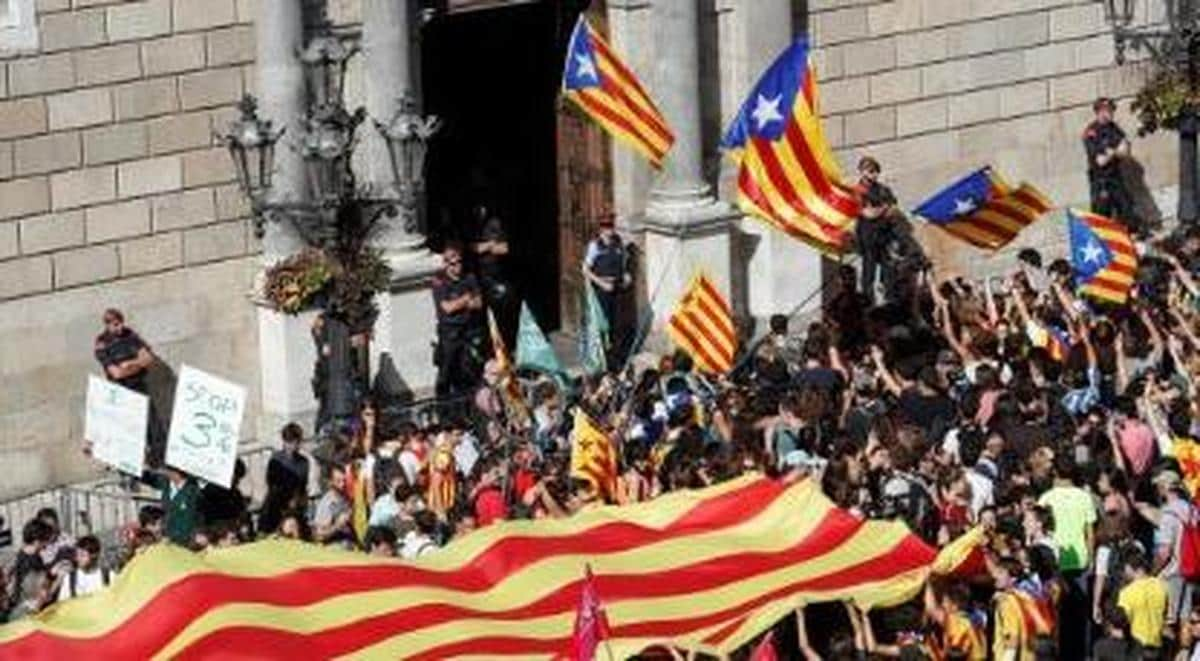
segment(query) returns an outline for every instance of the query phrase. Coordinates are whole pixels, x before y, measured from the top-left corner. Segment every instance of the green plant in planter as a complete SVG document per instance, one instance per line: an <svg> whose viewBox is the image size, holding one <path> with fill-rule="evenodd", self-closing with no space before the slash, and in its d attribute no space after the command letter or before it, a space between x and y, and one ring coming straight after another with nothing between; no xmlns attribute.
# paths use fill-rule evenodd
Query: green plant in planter
<svg viewBox="0 0 1200 661"><path fill-rule="evenodd" d="M1188 109L1194 110L1200 107L1200 95L1193 91L1185 76L1165 69L1146 82L1131 104L1131 108L1139 120L1138 135L1143 136L1161 129L1178 130L1180 119Z"/></svg>

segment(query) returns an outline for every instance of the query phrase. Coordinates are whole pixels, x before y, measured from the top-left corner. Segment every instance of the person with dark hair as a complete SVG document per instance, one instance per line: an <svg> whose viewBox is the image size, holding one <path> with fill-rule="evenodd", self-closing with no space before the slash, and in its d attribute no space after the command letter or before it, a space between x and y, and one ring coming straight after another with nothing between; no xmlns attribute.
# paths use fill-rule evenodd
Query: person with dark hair
<svg viewBox="0 0 1200 661"><path fill-rule="evenodd" d="M1167 587L1164 581L1150 573L1150 562L1143 554L1131 553L1125 559L1125 574L1128 584L1119 592L1117 604L1129 619L1131 637L1142 645L1147 658L1157 658L1163 644L1163 633L1166 620L1169 599Z"/></svg>
<svg viewBox="0 0 1200 661"><path fill-rule="evenodd" d="M442 251L443 269L433 280L432 291L437 317L437 344L435 352L435 363L438 369L436 386L438 397L460 396L472 392L479 383L483 368L484 338L483 296L475 275L465 272L462 248L455 244L449 244Z"/></svg>
<svg viewBox="0 0 1200 661"><path fill-rule="evenodd" d="M100 541L94 536L89 535L80 538L76 543L74 564L64 580L59 583L57 601L61 601L94 593L109 585L111 581L110 569L102 562Z"/></svg>
<svg viewBox="0 0 1200 661"><path fill-rule="evenodd" d="M860 215L855 227L857 249L861 257L861 292L872 304L876 299L876 281L881 272L890 268L886 261L888 243L893 239L892 217L897 201L892 190L879 181L881 166L873 157L865 156L858 162L859 181L855 189L860 201ZM891 279L886 274L882 279L886 282Z"/></svg>
<svg viewBox="0 0 1200 661"><path fill-rule="evenodd" d="M1131 156L1130 144L1123 129L1112 119L1117 106L1111 98L1101 96L1093 104L1094 120L1084 129L1083 140L1088 162L1087 171L1091 197L1091 209L1094 213L1121 221L1136 233L1142 228L1135 217L1132 199L1122 177L1120 163Z"/></svg>
<svg viewBox="0 0 1200 661"><path fill-rule="evenodd" d="M21 544L17 554L4 573L7 586L5 592L10 600L5 609L17 607L20 599L26 594L22 589L27 575L36 574L46 577L50 568L46 565L41 556L41 552L55 535L53 529L41 519L35 518L27 522L22 529Z"/></svg>
<svg viewBox="0 0 1200 661"><path fill-rule="evenodd" d="M1093 661L1142 661L1144 657L1141 644L1131 636L1129 619L1125 612L1119 608L1113 607L1106 611L1103 618L1104 636L1094 643L1092 657Z"/></svg>
<svg viewBox="0 0 1200 661"><path fill-rule="evenodd" d="M334 464L329 466L326 473L326 490L317 503L312 522L314 540L318 543L348 545L353 543L353 532L351 524L352 511L351 504L345 494L347 483L346 469L341 465Z"/></svg>
<svg viewBox="0 0 1200 661"><path fill-rule="evenodd" d="M143 481L161 492L161 506L164 513L164 535L170 541L181 546L190 546L195 531L203 526L199 504L201 489L197 481L183 471L169 465L158 471L147 471L143 476Z"/></svg>
<svg viewBox="0 0 1200 661"><path fill-rule="evenodd" d="M259 529L265 533L275 532L285 511L304 508L307 504L310 467L310 459L301 452L301 445L304 435L302 428L294 422L284 426L280 432L282 447L273 453L267 465L266 474L267 493L264 499L258 522Z"/></svg>
<svg viewBox="0 0 1200 661"><path fill-rule="evenodd" d="M369 555L386 558L391 558L396 556L397 552L397 538L395 532L391 528L385 527L369 527L364 537L364 546Z"/></svg>
<svg viewBox="0 0 1200 661"><path fill-rule="evenodd" d="M422 510L414 513L413 518L416 527L407 533L403 540L399 551L400 557L409 560L417 559L439 548L435 537L438 526L436 515L431 510Z"/></svg>

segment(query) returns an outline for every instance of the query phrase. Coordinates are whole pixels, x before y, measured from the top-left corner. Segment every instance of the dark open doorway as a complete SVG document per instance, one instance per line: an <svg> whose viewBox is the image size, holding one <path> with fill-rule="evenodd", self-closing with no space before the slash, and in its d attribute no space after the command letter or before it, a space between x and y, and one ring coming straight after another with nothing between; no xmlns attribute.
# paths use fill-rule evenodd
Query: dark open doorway
<svg viewBox="0 0 1200 661"><path fill-rule="evenodd" d="M422 36L422 77L425 111L443 118L444 127L431 146L427 171L430 238L435 249L447 240L465 240L471 235L470 209L481 201L496 210L504 225L510 243L509 272L518 293L547 330L560 327L559 293L560 274L556 155L556 105L564 37L575 17L567 15L555 0L440 16L427 25Z"/></svg>

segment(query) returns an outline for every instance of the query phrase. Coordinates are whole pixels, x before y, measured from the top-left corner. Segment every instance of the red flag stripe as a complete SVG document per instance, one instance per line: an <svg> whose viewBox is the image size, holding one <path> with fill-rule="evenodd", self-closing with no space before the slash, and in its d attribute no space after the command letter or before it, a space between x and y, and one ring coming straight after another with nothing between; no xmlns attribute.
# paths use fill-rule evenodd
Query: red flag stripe
<svg viewBox="0 0 1200 661"><path fill-rule="evenodd" d="M593 90L579 90L575 97L585 106L587 110L611 123L637 141L653 154L655 160L661 160L665 155L665 150L655 145L648 136L639 130L625 118L613 112L606 106L592 97Z"/></svg>
<svg viewBox="0 0 1200 661"><path fill-rule="evenodd" d="M855 197L834 190L828 177L822 169L795 119L791 118L786 127L786 140L797 161L801 166L807 179L815 192L824 199L833 209L849 218L857 217L859 206Z"/></svg>
<svg viewBox="0 0 1200 661"><path fill-rule="evenodd" d="M592 44L597 52L621 77L621 83L634 91L641 99L638 105L653 110L654 114L661 118L661 113L650 97L638 78L613 51L605 39L594 31L589 24L588 29ZM660 123L659 128L667 134L671 133L666 125Z"/></svg>
<svg viewBox="0 0 1200 661"><path fill-rule="evenodd" d="M778 160L770 143L760 138L751 138L751 146L762 162L764 171L768 177L769 181L786 201L798 212L816 224L827 235L823 238L829 238L831 231L841 232L842 228L808 206L784 174L783 166ZM823 237L813 237L819 240Z"/></svg>
<svg viewBox="0 0 1200 661"><path fill-rule="evenodd" d="M605 91L615 98L623 102L634 115L645 125L648 130L657 135L660 140L666 143L672 142L675 136L663 127L656 117L649 114L631 99L623 88L606 77L602 77L601 86Z"/></svg>
<svg viewBox="0 0 1200 661"><path fill-rule="evenodd" d="M718 371L721 363L696 336L691 325L678 315L673 315L668 322L671 328L681 335L683 348L702 363L702 367L710 371Z"/></svg>

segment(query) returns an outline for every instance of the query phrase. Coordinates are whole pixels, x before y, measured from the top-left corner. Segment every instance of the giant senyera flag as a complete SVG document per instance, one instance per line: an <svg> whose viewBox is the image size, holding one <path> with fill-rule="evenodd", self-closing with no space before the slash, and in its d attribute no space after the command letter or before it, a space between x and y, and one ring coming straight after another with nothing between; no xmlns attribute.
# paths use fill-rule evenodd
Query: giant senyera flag
<svg viewBox="0 0 1200 661"><path fill-rule="evenodd" d="M802 602L851 599L865 607L898 603L919 594L936 552L897 522L863 521L834 506L810 480L789 485L749 476L703 490L670 494L649 503L592 509L569 519L510 522L481 529L415 562L392 561L289 541L268 541L196 555L173 546L156 546L134 559L106 591L56 606L38 617L0 627L0 658L198 659L216 656L290 660L351 655L357 658L427 660L470 657L476 659L545 658L568 653L587 566L591 567L595 591L603 597L608 626L605 643L619 659L668 640L679 647L719 654L746 645Z"/></svg>
<svg viewBox="0 0 1200 661"><path fill-rule="evenodd" d="M828 252L842 252L861 206L853 191L841 181L840 169L824 136L819 115L816 76L810 63L807 37L800 37L774 61L750 93L727 132L721 145L738 164L738 202L743 211L764 220L775 228Z"/></svg>

